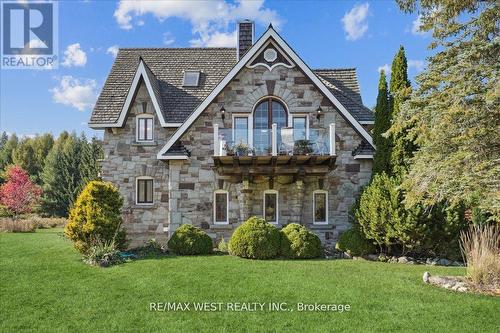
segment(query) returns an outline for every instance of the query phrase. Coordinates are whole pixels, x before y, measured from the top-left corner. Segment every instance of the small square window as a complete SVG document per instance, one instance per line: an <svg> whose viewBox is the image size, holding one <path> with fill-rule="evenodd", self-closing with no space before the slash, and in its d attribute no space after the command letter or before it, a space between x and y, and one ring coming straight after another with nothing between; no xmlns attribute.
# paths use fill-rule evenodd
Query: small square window
<svg viewBox="0 0 500 333"><path fill-rule="evenodd" d="M185 71L184 73L183 86L190 87L194 87L198 86L200 73L199 71Z"/></svg>

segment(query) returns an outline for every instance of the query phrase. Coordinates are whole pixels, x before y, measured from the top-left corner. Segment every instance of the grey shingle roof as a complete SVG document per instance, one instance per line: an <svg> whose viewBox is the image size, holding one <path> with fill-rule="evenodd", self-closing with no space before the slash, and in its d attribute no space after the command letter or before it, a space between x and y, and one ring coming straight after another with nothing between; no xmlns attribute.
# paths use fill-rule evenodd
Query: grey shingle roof
<svg viewBox="0 0 500 333"><path fill-rule="evenodd" d="M347 68L345 69L313 69L313 71L339 101L353 116L353 117L359 121L374 121L374 113L369 109L363 105L356 73L356 69L352 68Z"/></svg>
<svg viewBox="0 0 500 333"><path fill-rule="evenodd" d="M352 152L352 156L361 155L372 155L375 153L375 149L365 140L363 140Z"/></svg>
<svg viewBox="0 0 500 333"><path fill-rule="evenodd" d="M92 113L90 124L112 124L117 122L139 63L139 58L143 59L146 66L146 71L166 122L179 123L183 122L208 95L226 75L236 63L236 48L124 48L120 49ZM373 120L373 113L367 108L363 106L355 69L319 69L313 70L334 95L358 121ZM199 87L182 87L184 70L201 70Z"/></svg>
<svg viewBox="0 0 500 333"><path fill-rule="evenodd" d="M157 83L152 85L156 95L162 95L158 100L161 106L166 122L183 122L189 115L209 94L213 89L224 77L236 63L236 48L127 48L120 49L92 113L90 123L116 123L123 106L141 57L149 69L151 75L156 78ZM183 70L201 70L199 87L183 87Z"/></svg>

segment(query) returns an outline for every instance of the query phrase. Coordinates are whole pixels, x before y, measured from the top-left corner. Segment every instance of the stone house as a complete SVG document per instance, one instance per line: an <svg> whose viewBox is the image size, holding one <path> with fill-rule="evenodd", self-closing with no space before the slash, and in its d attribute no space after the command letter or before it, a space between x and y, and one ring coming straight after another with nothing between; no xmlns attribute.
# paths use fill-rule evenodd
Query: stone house
<svg viewBox="0 0 500 333"><path fill-rule="evenodd" d="M332 245L340 233L349 227L348 211L362 188L370 180L374 148L369 131L374 119L372 111L363 106L355 69L310 69L294 51L271 26L258 40L254 41L254 24L249 21L238 22L238 42L236 48L126 48L120 49L93 111L89 124L91 128L105 130L103 135L105 157L102 163L102 179L116 184L124 198L125 227L133 246L152 238L167 239L182 224L191 224L202 228L216 241L223 237L229 239L234 229L252 215L262 216L279 227L293 222L300 223L317 233L324 244Z"/></svg>

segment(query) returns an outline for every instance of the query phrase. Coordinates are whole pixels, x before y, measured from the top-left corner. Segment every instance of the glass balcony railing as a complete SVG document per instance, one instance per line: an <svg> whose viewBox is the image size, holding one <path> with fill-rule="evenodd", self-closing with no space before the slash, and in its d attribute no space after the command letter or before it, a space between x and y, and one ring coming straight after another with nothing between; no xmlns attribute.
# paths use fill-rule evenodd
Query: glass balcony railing
<svg viewBox="0 0 500 333"><path fill-rule="evenodd" d="M277 128L275 123L271 129L253 129L251 133L245 129L219 128L216 124L214 127L214 156L267 156L290 155L335 155L335 127L333 123L327 128L320 128L308 129L307 131L290 128Z"/></svg>

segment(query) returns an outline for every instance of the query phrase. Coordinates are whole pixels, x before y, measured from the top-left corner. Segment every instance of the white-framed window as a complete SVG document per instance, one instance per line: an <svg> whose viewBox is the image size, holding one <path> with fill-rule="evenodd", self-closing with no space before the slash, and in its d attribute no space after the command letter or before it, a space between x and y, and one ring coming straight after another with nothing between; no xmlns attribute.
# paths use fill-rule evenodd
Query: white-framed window
<svg viewBox="0 0 500 333"><path fill-rule="evenodd" d="M141 114L136 117L136 142L150 142L154 141L154 116L147 114Z"/></svg>
<svg viewBox="0 0 500 333"><path fill-rule="evenodd" d="M192 70L186 70L185 72L184 70L183 85L183 86L188 87L195 87L199 85L199 83L200 71Z"/></svg>
<svg viewBox="0 0 500 333"><path fill-rule="evenodd" d="M136 205L150 205L154 204L153 193L154 195L154 182L152 177L146 176L136 177Z"/></svg>
<svg viewBox="0 0 500 333"><path fill-rule="evenodd" d="M324 190L317 190L313 192L313 224L328 224L328 192Z"/></svg>
<svg viewBox="0 0 500 333"><path fill-rule="evenodd" d="M214 224L229 224L229 195L228 191L224 190L215 190L214 193Z"/></svg>
<svg viewBox="0 0 500 333"><path fill-rule="evenodd" d="M236 145L240 143L249 144L249 120L248 116L242 115L233 115L233 132L234 144Z"/></svg>
<svg viewBox="0 0 500 333"><path fill-rule="evenodd" d="M300 140L304 140L309 139L309 118L307 114L295 114L293 115L292 116L291 126L293 129L293 135L294 141Z"/></svg>
<svg viewBox="0 0 500 333"><path fill-rule="evenodd" d="M279 220L279 202L278 200L279 194L277 190L265 190L263 194L263 216L266 221L273 224L278 224Z"/></svg>

